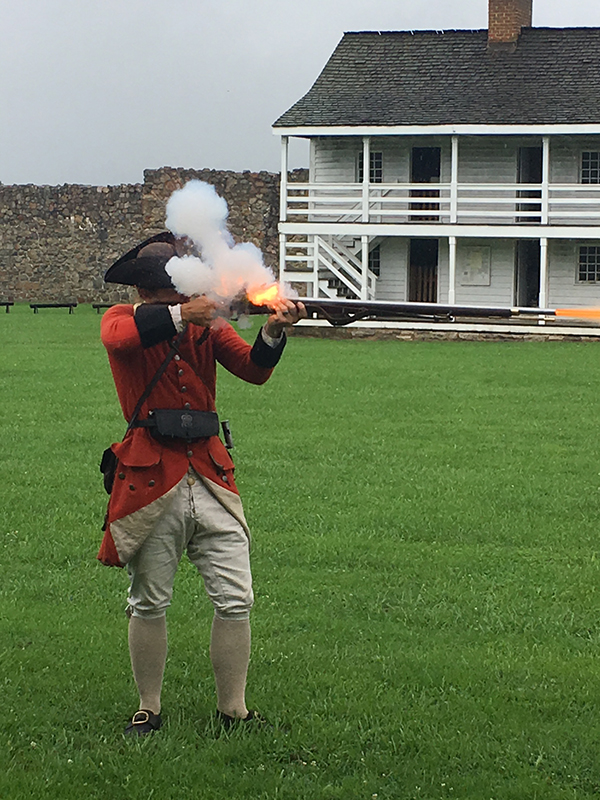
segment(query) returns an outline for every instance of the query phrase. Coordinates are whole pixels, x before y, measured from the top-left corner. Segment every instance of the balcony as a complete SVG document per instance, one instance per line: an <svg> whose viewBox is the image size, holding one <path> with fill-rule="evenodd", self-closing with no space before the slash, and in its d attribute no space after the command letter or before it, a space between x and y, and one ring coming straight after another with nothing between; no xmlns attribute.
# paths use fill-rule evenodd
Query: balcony
<svg viewBox="0 0 600 800"><path fill-rule="evenodd" d="M284 221L291 223L360 223L396 225L410 224L487 225L597 226L600 220L600 185L566 184L516 184L437 183L433 184L413 183L376 184L358 183L288 183L286 192Z"/></svg>

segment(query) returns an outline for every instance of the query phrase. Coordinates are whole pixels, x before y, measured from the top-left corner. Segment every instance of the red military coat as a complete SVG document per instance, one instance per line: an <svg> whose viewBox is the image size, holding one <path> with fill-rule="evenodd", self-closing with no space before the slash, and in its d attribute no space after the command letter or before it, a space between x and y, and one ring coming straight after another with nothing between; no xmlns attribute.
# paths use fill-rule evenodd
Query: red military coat
<svg viewBox="0 0 600 800"><path fill-rule="evenodd" d="M137 533L137 544L118 540L121 531L147 523L148 514L135 513L154 504L179 482L191 466L205 481L219 499L239 494L233 476L234 465L218 435L190 443L178 439L166 445L154 439L146 428L133 428L123 441L111 446L119 461L108 508L106 530L98 557L106 565L123 565L132 554L131 549L139 544L144 534ZM139 419L145 419L152 408L215 411L216 363L222 364L229 371L249 383L262 384L268 379L281 354L283 344L272 349L265 344L260 334L253 348L246 343L227 322L219 319L209 330L189 323L178 345L179 354L170 363L139 413ZM114 381L125 419L129 421L140 397L169 352L171 341L176 332L167 307L118 305L107 310L102 319L101 338L107 350Z"/></svg>

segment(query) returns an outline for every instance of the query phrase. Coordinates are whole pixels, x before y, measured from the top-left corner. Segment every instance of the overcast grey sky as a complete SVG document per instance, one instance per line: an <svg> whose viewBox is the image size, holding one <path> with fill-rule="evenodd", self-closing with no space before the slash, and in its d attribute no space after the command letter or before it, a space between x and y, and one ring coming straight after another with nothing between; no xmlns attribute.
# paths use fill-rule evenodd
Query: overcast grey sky
<svg viewBox="0 0 600 800"><path fill-rule="evenodd" d="M3 39L0 51L0 183L59 184L63 183L112 184L142 181L144 169L168 165L194 168L279 170L279 140L271 132L271 123L310 88L344 31L479 28L487 26L487 0L0 0ZM534 0L534 26L600 26L599 0ZM298 144L292 155L294 167L306 164L306 149Z"/></svg>

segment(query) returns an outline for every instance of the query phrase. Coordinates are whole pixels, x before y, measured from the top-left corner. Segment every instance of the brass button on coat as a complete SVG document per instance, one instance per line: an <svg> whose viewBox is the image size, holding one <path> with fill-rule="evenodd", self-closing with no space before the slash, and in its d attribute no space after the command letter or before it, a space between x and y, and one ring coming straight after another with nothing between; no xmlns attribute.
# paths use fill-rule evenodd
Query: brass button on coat
<svg viewBox="0 0 600 800"><path fill-rule="evenodd" d="M193 486L195 483L196 482L194 477L190 476L187 479L187 483L189 486Z"/></svg>
<svg viewBox="0 0 600 800"><path fill-rule="evenodd" d="M181 376L184 374L184 370L183 369L179 369L178 371L178 375Z"/></svg>
<svg viewBox="0 0 600 800"><path fill-rule="evenodd" d="M186 386L182 386L181 388L181 392L183 393L187 391L187 387Z"/></svg>
<svg viewBox="0 0 600 800"><path fill-rule="evenodd" d="M125 479L125 473L121 472L118 476L121 480Z"/></svg>
<svg viewBox="0 0 600 800"><path fill-rule="evenodd" d="M179 355L175 355L174 358L175 361L179 361L180 360L180 356Z"/></svg>
<svg viewBox="0 0 600 800"><path fill-rule="evenodd" d="M155 485L155 481L154 480L150 480L148 485L150 486L148 487L153 487Z"/></svg>
<svg viewBox="0 0 600 800"><path fill-rule="evenodd" d="M129 487L129 489L133 491L135 490L135 486L132 484L130 484Z"/></svg>
<svg viewBox="0 0 600 800"><path fill-rule="evenodd" d="M192 457L193 455L193 451L188 449L187 454L188 457Z"/></svg>
<svg viewBox="0 0 600 800"><path fill-rule="evenodd" d="M187 401L184 405L185 410L186 409L190 409L191 408L191 404L188 402Z"/></svg>

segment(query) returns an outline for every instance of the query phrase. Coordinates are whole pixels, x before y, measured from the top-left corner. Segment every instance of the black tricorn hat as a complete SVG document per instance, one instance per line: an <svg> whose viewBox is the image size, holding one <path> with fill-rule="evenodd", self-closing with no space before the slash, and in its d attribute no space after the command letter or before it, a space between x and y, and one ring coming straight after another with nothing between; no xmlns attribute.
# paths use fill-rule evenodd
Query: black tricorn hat
<svg viewBox="0 0 600 800"><path fill-rule="evenodd" d="M178 255L176 247L177 241L175 236L169 231L164 231L143 241L120 258L105 272L104 279L105 283L114 283L135 286L151 290L165 288L175 288L165 269L166 265L171 258ZM140 251L149 248L145 254ZM150 245L159 245L158 247L147 247Z"/></svg>

